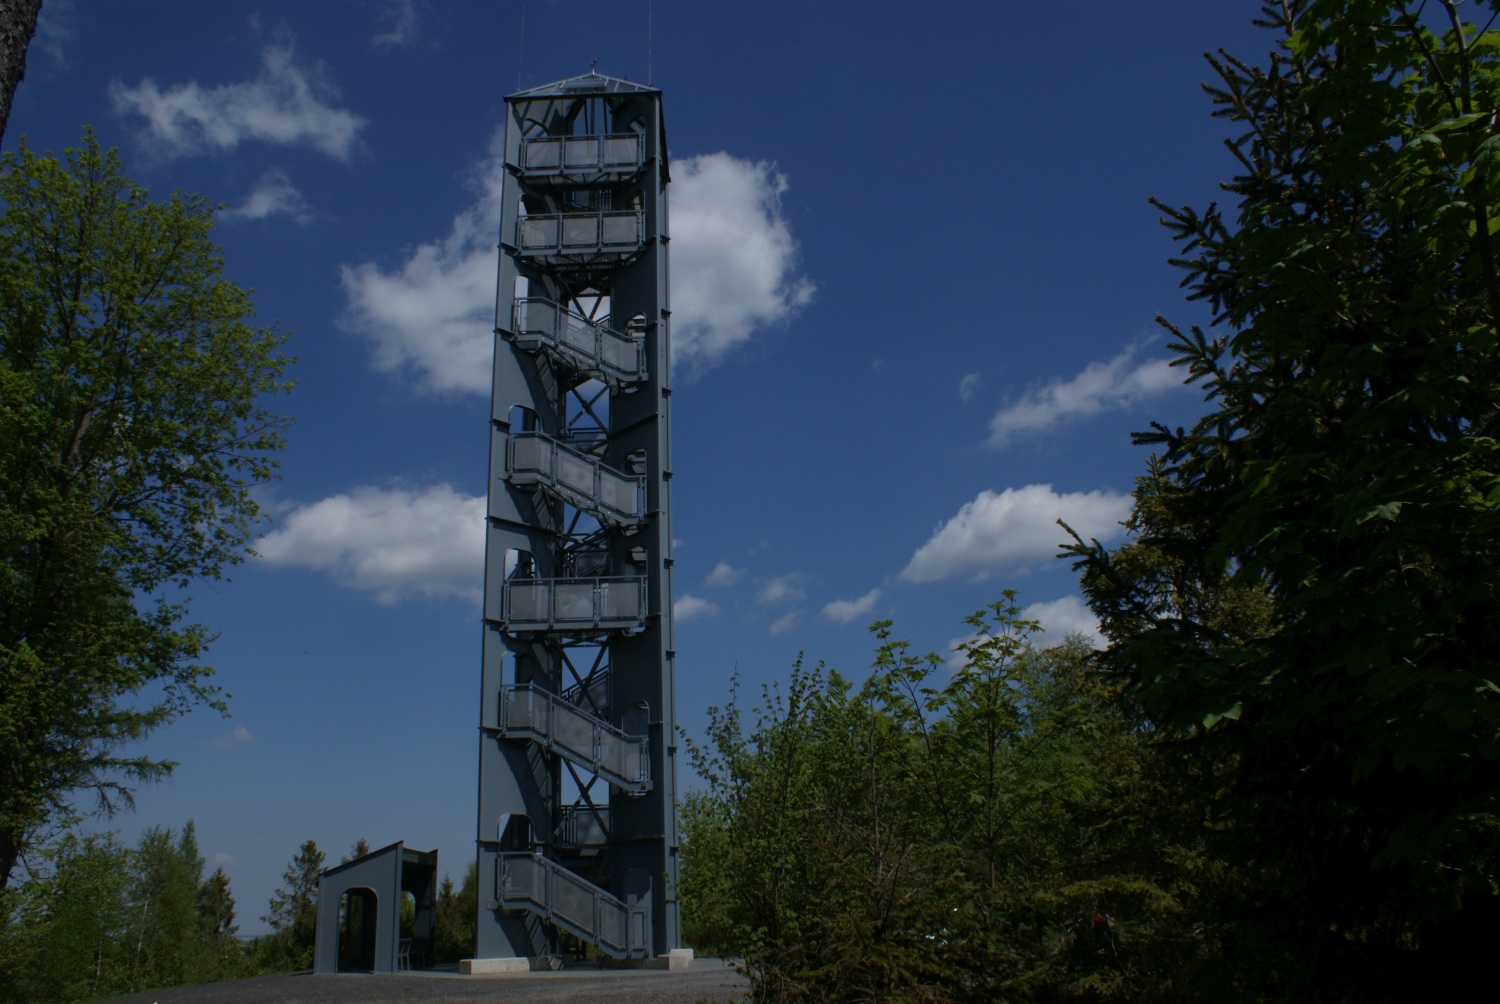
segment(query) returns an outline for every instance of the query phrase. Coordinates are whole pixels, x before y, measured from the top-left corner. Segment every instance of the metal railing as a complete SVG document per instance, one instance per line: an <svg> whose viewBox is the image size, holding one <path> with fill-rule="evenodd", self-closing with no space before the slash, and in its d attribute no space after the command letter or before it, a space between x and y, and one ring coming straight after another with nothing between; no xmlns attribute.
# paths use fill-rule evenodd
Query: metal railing
<svg viewBox="0 0 1500 1004"><path fill-rule="evenodd" d="M627 475L605 465L596 457L574 449L551 437L537 432L511 433L507 451L507 467L509 479L513 484L540 484L577 508L619 525L637 525L644 516L644 478Z"/></svg>
<svg viewBox="0 0 1500 1004"><path fill-rule="evenodd" d="M572 259L585 258L608 254L628 254L640 250L644 242L644 214L640 211L525 215L517 220L516 246L521 255Z"/></svg>
<svg viewBox="0 0 1500 1004"><path fill-rule="evenodd" d="M520 153L520 169L523 176L539 177L577 175L592 176L603 174L622 176L636 173L644 164L644 138L639 135L627 133L556 137L545 137L523 140Z"/></svg>
<svg viewBox="0 0 1500 1004"><path fill-rule="evenodd" d="M646 910L632 907L603 889L538 854L513 851L500 855L499 898L503 909L527 909L546 922L568 931L614 958L643 958L649 954Z"/></svg>
<svg viewBox="0 0 1500 1004"><path fill-rule="evenodd" d="M649 764L649 739L645 736L631 736L615 726L564 701L556 695L529 684L502 687L500 729L505 738L524 738L535 742L605 779L614 786L634 794L644 793L652 788Z"/></svg>
<svg viewBox="0 0 1500 1004"><path fill-rule="evenodd" d="M502 587L502 621L508 630L595 629L629 629L644 626L647 610L647 583L644 577L603 578L509 579Z"/></svg>
<svg viewBox="0 0 1500 1004"><path fill-rule="evenodd" d="M523 297L515 300L513 310L513 332L519 340L539 342L567 359L576 368L622 382L638 382L647 378L644 338L621 333L606 325L594 323L548 299L536 297Z"/></svg>

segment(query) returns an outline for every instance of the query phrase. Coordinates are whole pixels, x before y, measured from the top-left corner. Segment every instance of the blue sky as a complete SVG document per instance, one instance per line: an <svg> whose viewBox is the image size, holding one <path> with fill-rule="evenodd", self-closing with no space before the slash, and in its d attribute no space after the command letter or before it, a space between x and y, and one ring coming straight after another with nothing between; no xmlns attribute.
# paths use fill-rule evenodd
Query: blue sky
<svg viewBox="0 0 1500 1004"><path fill-rule="evenodd" d="M1190 422L1202 400L1167 371L1158 313L1184 324L1204 319L1183 297L1148 196L1204 206L1234 167L1201 89L1207 49L1260 58L1273 38L1249 25L1256 3L833 3L588 0L473 3L390 0L216 4L47 0L4 141L44 150L77 145L85 123L122 150L129 173L159 198L179 188L225 203L216 232L231 277L254 290L260 320L290 329L298 389L279 405L296 418L280 481L261 491L269 533L229 581L193 588L193 615L220 634L208 658L232 698L230 719L199 711L144 743L144 752L181 762L173 780L140 792L137 809L108 823L132 841L143 827L195 820L204 854L230 875L244 933L255 933L282 871L302 840L314 838L334 862L358 839L440 849L442 868L458 877L472 852L477 761L482 523L498 207L497 147L505 94L590 70L661 86L671 149L676 595L680 724L697 736L738 669L745 695L784 675L799 652L858 677L870 663L869 622L886 617L921 650L943 650L964 634L963 617L1011 587L1052 636L1093 629L1067 563L1056 559L1059 519L1113 542L1147 455L1127 438L1150 421Z"/></svg>

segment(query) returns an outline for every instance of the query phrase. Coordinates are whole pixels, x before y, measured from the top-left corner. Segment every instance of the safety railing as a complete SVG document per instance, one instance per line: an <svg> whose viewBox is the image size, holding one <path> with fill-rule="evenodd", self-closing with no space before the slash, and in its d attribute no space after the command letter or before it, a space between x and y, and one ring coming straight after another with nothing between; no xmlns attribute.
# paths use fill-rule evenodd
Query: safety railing
<svg viewBox="0 0 1500 1004"><path fill-rule="evenodd" d="M639 524L644 516L644 478L627 475L606 465L596 457L582 452L544 434L535 432L511 433L508 445L507 468L511 484L537 484L576 507L615 525L632 526Z"/></svg>
<svg viewBox="0 0 1500 1004"><path fill-rule="evenodd" d="M519 167L522 176L532 180L566 179L572 181L627 177L639 171L645 165L643 136L628 133L554 137L539 137L522 141Z"/></svg>
<svg viewBox="0 0 1500 1004"><path fill-rule="evenodd" d="M501 854L498 897L503 909L525 909L547 922L571 933L615 958L643 958L649 955L646 910L640 907L632 907L605 890L538 854L523 852Z"/></svg>
<svg viewBox="0 0 1500 1004"><path fill-rule="evenodd" d="M647 583L643 576L609 578L511 579L504 583L502 591L502 623L507 630L558 630L573 629L626 630L644 626L647 612Z"/></svg>
<svg viewBox="0 0 1500 1004"><path fill-rule="evenodd" d="M525 346L540 345L559 355L574 368L615 383L638 382L647 379L644 338L622 333L602 324L596 324L546 298L526 297L515 300L513 310L513 335Z"/></svg>
<svg viewBox="0 0 1500 1004"><path fill-rule="evenodd" d="M644 214L638 211L620 212L574 213L551 215L529 215L518 218L517 225L516 246L521 255L559 264L578 263L606 256L627 256L640 250L644 242Z"/></svg>
<svg viewBox="0 0 1500 1004"><path fill-rule="evenodd" d="M567 703L555 695L529 684L502 687L500 729L504 737L528 739L605 779L614 786L632 794L650 791L649 740L646 736L631 736L608 722Z"/></svg>

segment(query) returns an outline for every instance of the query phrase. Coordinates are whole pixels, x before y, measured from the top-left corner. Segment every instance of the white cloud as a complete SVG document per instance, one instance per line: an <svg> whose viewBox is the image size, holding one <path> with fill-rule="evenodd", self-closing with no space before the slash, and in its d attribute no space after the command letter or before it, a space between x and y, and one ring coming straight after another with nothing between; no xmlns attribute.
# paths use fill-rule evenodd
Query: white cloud
<svg viewBox="0 0 1500 1004"><path fill-rule="evenodd" d="M770 634L777 635L782 634L790 630L795 626L795 622L798 615L797 610L786 614L771 624L768 630Z"/></svg>
<svg viewBox="0 0 1500 1004"><path fill-rule="evenodd" d="M981 374L977 372L972 372L965 375L960 381L958 391L961 400L966 403L971 400L981 381Z"/></svg>
<svg viewBox="0 0 1500 1004"><path fill-rule="evenodd" d="M251 732L242 725L207 742L208 747L218 749L229 749L249 743L252 738Z"/></svg>
<svg viewBox="0 0 1500 1004"><path fill-rule="evenodd" d="M479 601L482 586L485 513L485 498L463 496L444 483L419 491L400 488L363 487L294 509L281 519L281 527L261 539L256 548L267 565L324 570L346 586L374 592L379 603L392 603L411 596L452 596Z"/></svg>
<svg viewBox="0 0 1500 1004"><path fill-rule="evenodd" d="M74 0L49 0L39 11L35 33L30 46L31 50L45 53L54 60L57 65L65 69L69 67L65 49L76 39L78 14Z"/></svg>
<svg viewBox="0 0 1500 1004"><path fill-rule="evenodd" d="M673 161L670 166L671 246L674 363L700 368L714 363L765 325L783 322L812 300L816 287L810 280L794 275L798 246L781 211L780 198L789 185L786 177L767 161L751 162L720 152Z"/></svg>
<svg viewBox="0 0 1500 1004"><path fill-rule="evenodd" d="M1096 648L1104 647L1105 642L1096 617L1079 596L1071 595L1054 601L1030 604L1020 613L1023 619L1039 621L1045 634L1045 638L1033 639L1040 645L1060 644L1068 634L1081 634Z"/></svg>
<svg viewBox="0 0 1500 1004"><path fill-rule="evenodd" d="M679 621L684 621L702 617L712 616L718 612L717 605L709 601L686 594L675 599L673 606L674 618Z"/></svg>
<svg viewBox="0 0 1500 1004"><path fill-rule="evenodd" d="M391 48L412 42L416 39L418 32L418 14L416 0L388 0L381 6L380 17L386 27L371 38L371 44L377 48Z"/></svg>
<svg viewBox="0 0 1500 1004"><path fill-rule="evenodd" d="M770 604L786 600L796 601L804 598L805 594L799 584L802 577L800 572L794 572L786 575L774 578L767 582L758 595L759 602L763 604Z"/></svg>
<svg viewBox="0 0 1500 1004"><path fill-rule="evenodd" d="M216 852L210 862L217 866L232 865L237 865L242 862L233 856L225 852Z"/></svg>
<svg viewBox="0 0 1500 1004"><path fill-rule="evenodd" d="M109 87L116 114L143 116L153 151L168 157L231 150L243 142L256 141L291 146L306 145L338 160L347 161L356 146L358 134L366 120L345 109L334 106L339 97L321 66L300 67L289 43L272 44L262 54L262 68L254 80L206 88L195 81L172 86L164 90L149 78L130 88L115 80Z"/></svg>
<svg viewBox="0 0 1500 1004"><path fill-rule="evenodd" d="M275 168L265 171L247 193L241 205L221 211L218 217L222 220L261 220L277 214L289 215L298 223L304 225L312 220L310 208L301 194L290 182L284 171Z"/></svg>
<svg viewBox="0 0 1500 1004"><path fill-rule="evenodd" d="M1097 648L1105 645L1097 619L1078 596L1074 595L1054 601L1030 604L1019 613L1020 619L1039 622L1042 633L1030 635L1030 642L1037 648L1060 644L1071 634L1079 634ZM968 654L964 647L978 642L981 637L977 631L949 640L944 666L951 672L956 672L968 664Z"/></svg>
<svg viewBox="0 0 1500 1004"><path fill-rule="evenodd" d="M766 162L756 163L719 153L671 163L673 362L700 370L713 364L763 326L786 320L812 298L814 284L793 274L796 246L778 203L787 181ZM369 336L376 344L375 366L385 371L416 370L420 384L433 391L488 394L493 338L500 186L503 179L503 135L495 135L488 158L475 170L475 202L455 216L446 237L418 245L391 271L369 262L341 267L342 282L349 305L347 325Z"/></svg>
<svg viewBox="0 0 1500 1004"><path fill-rule="evenodd" d="M375 366L384 371L416 370L420 384L431 391L488 394L491 382L495 300L498 262L499 190L504 171L499 145L492 145L492 155L472 177L478 200L455 217L445 238L417 246L398 269L388 273L373 263L341 266L341 279L349 305L347 325L369 336L375 343Z"/></svg>
<svg viewBox="0 0 1500 1004"><path fill-rule="evenodd" d="M856 619L868 615L882 595L881 589L875 588L856 600L836 600L825 605L822 610L823 616L840 624L847 624Z"/></svg>
<svg viewBox="0 0 1500 1004"><path fill-rule="evenodd" d="M725 562L719 562L705 580L705 585L713 587L730 587L739 581L745 573L745 569L737 569Z"/></svg>
<svg viewBox="0 0 1500 1004"><path fill-rule="evenodd" d="M991 420L988 444L997 448L1005 446L1018 435L1035 430L1046 430L1068 421L1090 417L1105 411L1130 406L1137 402L1182 386L1183 373L1171 368L1166 360L1153 360L1134 364L1137 347L1131 347L1107 362L1090 362L1080 373L1068 380L1059 378L1044 386L1027 392L1021 399L1001 409Z"/></svg>
<svg viewBox="0 0 1500 1004"><path fill-rule="evenodd" d="M1066 536L1055 521L1063 519L1085 538L1094 537L1106 542L1123 532L1119 524L1130 513L1130 496L1101 490L1061 494L1054 492L1050 484L1034 484L1001 492L983 491L936 530L930 540L917 550L900 576L910 582L931 582L956 575L973 574L981 577L1000 567L1019 565L1055 555Z"/></svg>

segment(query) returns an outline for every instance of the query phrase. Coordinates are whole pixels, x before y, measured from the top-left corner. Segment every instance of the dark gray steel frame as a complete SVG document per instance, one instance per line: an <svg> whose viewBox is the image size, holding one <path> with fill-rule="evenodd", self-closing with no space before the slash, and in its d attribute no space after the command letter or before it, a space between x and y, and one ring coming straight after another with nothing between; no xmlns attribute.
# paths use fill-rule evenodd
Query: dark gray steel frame
<svg viewBox="0 0 1500 1004"><path fill-rule="evenodd" d="M595 879L636 916L645 910L648 945L599 946L612 955L661 955L682 945L676 892L679 864L676 806L676 730L672 609L667 154L659 91L595 73L509 96L497 298L487 529L477 850L480 889L476 958L533 957L558 952L558 927L546 922L547 905L505 900L501 886L505 855L528 852ZM568 393L591 375L575 359L512 332L517 277L528 279L527 295L566 305L587 284L609 295L612 325L622 332L632 317L644 340L645 367L639 382L608 380L608 435L603 444L591 444L603 462L620 471L633 470L644 454L645 516L636 527L603 526L589 535L608 544L604 576L641 575L646 579L647 610L634 630L508 629L501 603L509 548L531 552L538 578L567 577L564 502L534 484L511 483L505 473L511 409L519 405L536 414L540 433L564 439ZM564 768L578 777L577 767L533 740L505 736L498 720L505 687L531 684L555 693L587 694L603 680L568 687L563 663L577 646L599 646L607 656L607 722L626 733L648 735L651 787L642 793L610 788L608 808L561 804ZM640 212L642 243L636 250L527 254L518 245L522 215L563 215L582 203L585 216L631 208ZM525 172L524 140L627 133L641 136L643 155L638 170L611 163L606 170ZM585 813L597 820L608 839L592 863L565 839ZM503 845L502 819L528 818Z"/></svg>

